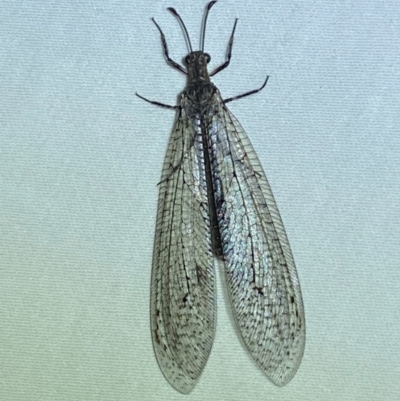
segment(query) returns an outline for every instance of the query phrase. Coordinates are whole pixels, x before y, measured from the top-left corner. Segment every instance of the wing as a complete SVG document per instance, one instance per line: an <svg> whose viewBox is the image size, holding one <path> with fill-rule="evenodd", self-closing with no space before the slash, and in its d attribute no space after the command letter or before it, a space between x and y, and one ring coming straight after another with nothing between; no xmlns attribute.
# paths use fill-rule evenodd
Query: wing
<svg viewBox="0 0 400 401"><path fill-rule="evenodd" d="M262 167L246 134L237 119L228 111L218 91L215 96L213 118L210 128L209 147L213 162L213 178L216 197L217 214L225 262L226 280L234 317L243 341L255 361L272 382L280 386L284 385L292 379L298 369L303 355L305 343L305 324L303 304L299 282L292 254L283 224L271 190Z"/></svg>
<svg viewBox="0 0 400 401"><path fill-rule="evenodd" d="M211 241L209 211L201 136L196 134L195 126L186 113L185 108L181 106L170 140L164 164L160 187L153 259L151 286L151 327L154 351L163 374L173 387L182 393L189 393L197 382L204 368L211 350L214 336L216 308L214 302L214 268Z"/></svg>

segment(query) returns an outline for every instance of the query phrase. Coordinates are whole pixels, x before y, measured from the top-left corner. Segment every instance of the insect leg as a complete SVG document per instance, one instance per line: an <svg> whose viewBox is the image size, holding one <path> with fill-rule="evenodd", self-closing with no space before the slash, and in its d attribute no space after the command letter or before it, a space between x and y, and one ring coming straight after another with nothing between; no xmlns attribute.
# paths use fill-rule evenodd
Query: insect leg
<svg viewBox="0 0 400 401"><path fill-rule="evenodd" d="M187 75L187 73L185 69L181 65L170 58L169 55L166 39L164 34L160 27L152 17L152 20L158 29L160 33L163 47L165 56L167 60L168 63L174 68L182 72L186 75Z"/></svg>
<svg viewBox="0 0 400 401"><path fill-rule="evenodd" d="M159 102L150 100L142 96L137 93L135 93L136 95L137 96L143 100L151 104L162 107L170 109L174 109L175 110L181 107L179 106L173 106L169 105Z"/></svg>
<svg viewBox="0 0 400 401"><path fill-rule="evenodd" d="M262 90L266 85L269 78L269 76L267 76L265 81L261 87L257 89L253 90L250 91L240 95L226 99L224 101L225 104L231 101L239 99L256 93Z"/></svg>
<svg viewBox="0 0 400 401"><path fill-rule="evenodd" d="M224 69L229 65L231 59L234 35L238 19L236 18L234 25L229 41L228 45L227 60L221 65L214 70L210 75L210 77L215 75Z"/></svg>

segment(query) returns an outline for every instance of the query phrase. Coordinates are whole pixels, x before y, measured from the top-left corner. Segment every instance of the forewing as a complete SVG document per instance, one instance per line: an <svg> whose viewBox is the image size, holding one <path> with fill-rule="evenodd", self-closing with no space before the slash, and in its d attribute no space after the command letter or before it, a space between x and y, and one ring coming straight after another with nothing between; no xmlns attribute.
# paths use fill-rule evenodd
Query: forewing
<svg viewBox="0 0 400 401"><path fill-rule="evenodd" d="M305 324L303 304L299 282L291 250L279 212L263 169L247 136L240 124L227 108L217 92L216 96L213 121L210 127L210 150L213 162L213 176L219 225L225 262L226 280L229 291L231 304L236 323L244 343L255 361L275 385L282 386L289 382L295 374L303 356L305 341Z"/></svg>
<svg viewBox="0 0 400 401"><path fill-rule="evenodd" d="M183 393L189 393L197 382L204 368L211 350L214 335L215 319L214 290L214 271L207 197L201 136L195 134L195 126L186 113L185 107L181 107L171 137L164 164L160 187L153 259L151 287L151 327L154 350L160 367L166 378L174 388Z"/></svg>

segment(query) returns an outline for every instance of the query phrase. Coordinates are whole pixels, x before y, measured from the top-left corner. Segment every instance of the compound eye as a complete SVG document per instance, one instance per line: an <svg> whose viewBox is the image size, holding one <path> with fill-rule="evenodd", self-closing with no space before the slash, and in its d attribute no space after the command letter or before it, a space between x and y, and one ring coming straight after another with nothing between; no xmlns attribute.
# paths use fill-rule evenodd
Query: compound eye
<svg viewBox="0 0 400 401"><path fill-rule="evenodd" d="M187 55L185 58L185 63L188 64L190 63L190 58L191 60L190 55Z"/></svg>
<svg viewBox="0 0 400 401"><path fill-rule="evenodd" d="M211 56L207 53L205 53L205 57L207 65L211 60Z"/></svg>

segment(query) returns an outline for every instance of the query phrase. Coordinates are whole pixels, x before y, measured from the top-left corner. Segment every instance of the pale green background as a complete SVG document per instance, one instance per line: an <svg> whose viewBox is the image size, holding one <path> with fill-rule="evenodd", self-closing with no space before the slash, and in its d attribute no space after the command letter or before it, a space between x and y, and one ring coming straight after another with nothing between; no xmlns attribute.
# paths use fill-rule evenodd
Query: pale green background
<svg viewBox="0 0 400 401"><path fill-rule="evenodd" d="M0 401L13 401L250 400L298 401L395 400L400 398L400 7L398 1L359 0L337 1L248 1L220 0L210 15L205 49L212 54L212 66L222 63L234 18L239 16L232 65L214 80L226 98L260 86L267 74L272 75L265 91L229 105L249 134L270 180L286 226L299 271L307 316L307 342L304 360L294 380L284 389L270 384L245 353L234 331L221 288L218 293L218 326L213 351L200 382L191 395L182 397L164 379L153 356L148 315L150 274L159 176L175 114L144 103L134 96L135 91L154 100L174 104L185 83L184 76L168 67L163 58L159 36L149 17L155 17L166 33L172 56L179 61L186 53L181 29L165 8L172 5L182 14L196 48L205 1L172 0L164 1L64 1L1 1L0 10Z"/></svg>

